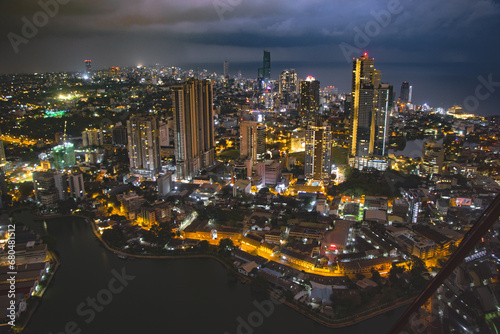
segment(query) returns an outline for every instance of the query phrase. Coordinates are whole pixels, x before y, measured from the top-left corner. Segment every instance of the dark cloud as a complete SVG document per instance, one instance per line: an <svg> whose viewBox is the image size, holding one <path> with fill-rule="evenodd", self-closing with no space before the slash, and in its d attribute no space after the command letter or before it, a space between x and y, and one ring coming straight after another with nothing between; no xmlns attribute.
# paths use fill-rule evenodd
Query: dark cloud
<svg viewBox="0 0 500 334"><path fill-rule="evenodd" d="M277 66L291 62L312 64L308 68L320 69L315 65L333 66L322 71L336 76L322 82L335 85L338 76L348 81L350 69L340 45L349 45L376 56L377 66L387 73L379 65L392 66L405 65L388 77L397 81L411 80L410 72L424 85L426 81L423 72L434 78L440 75L445 78L451 73L460 77L453 77L473 92L477 76L500 73L498 62L490 60L500 54L500 46L497 35L500 30L500 1L486 0L385 0L381 1L363 0L187 0L179 1L157 0L71 0L65 5L61 5L57 14L25 45L19 45L19 53L15 54L7 36L11 32L21 35L22 17L30 19L41 9L38 1L30 0L0 1L0 29L2 56L0 72L72 70L81 70L83 58L92 58L96 67L133 64L137 62L176 65L202 63L221 63L225 58L235 63L255 62L261 60L263 48L271 50L275 77L278 72ZM356 31L366 31L391 8L396 8L398 12L389 15L389 22L370 34L369 41L361 46L356 44ZM331 70L340 63L347 75ZM450 95L441 100L460 99ZM482 66L487 61L490 67Z"/></svg>

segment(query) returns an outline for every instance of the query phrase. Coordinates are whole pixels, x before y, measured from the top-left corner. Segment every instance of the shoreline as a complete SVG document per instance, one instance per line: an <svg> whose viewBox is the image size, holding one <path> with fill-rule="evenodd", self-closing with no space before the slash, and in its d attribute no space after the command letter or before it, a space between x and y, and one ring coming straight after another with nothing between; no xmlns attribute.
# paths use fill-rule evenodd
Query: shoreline
<svg viewBox="0 0 500 334"><path fill-rule="evenodd" d="M51 255L55 262L55 265L54 270L51 274L48 280L46 285L43 289L40 296L41 299L36 303L28 315L21 328L17 329L13 329L14 334L15 333L20 333L24 331L34 313L35 313L42 301L44 295L46 291L49 287L51 282L57 271L60 265L60 262L55 253L51 251L49 251Z"/></svg>
<svg viewBox="0 0 500 334"><path fill-rule="evenodd" d="M328 321L317 316L308 310L303 309L294 303L282 298L270 287L268 290L270 297L279 298L286 305L297 312L314 321L328 328L342 328L354 325L362 322L366 320L383 314L401 307L413 301L415 297L404 300L397 301L389 306L377 309L369 313L361 315L354 315L338 319L339 322L332 320ZM106 250L116 255L120 254L135 259L152 259L165 260L172 259L207 258L215 260L226 268L230 270L234 268L214 254L197 254L175 255L146 255L132 254L115 249L108 245L101 237L94 222L90 218L80 215L72 215L54 214L43 216L34 216L34 220L42 221L46 219L70 217L75 217L80 218L91 225L92 231L94 235L100 242L104 246ZM251 279L236 272L237 276L242 283L249 283Z"/></svg>
<svg viewBox="0 0 500 334"><path fill-rule="evenodd" d="M301 314L322 325L329 328L342 328L357 324L368 319L396 309L410 303L415 297L394 303L390 306L380 309L374 311L365 315L360 316L356 315L351 316L341 319L342 322L338 323L324 320L309 312L302 309L295 304L287 300L282 300L284 304ZM233 269L228 263L220 259L218 256L210 254L175 255L160 255L156 256L152 255L140 255L132 254L117 250L109 246L101 237L94 223L89 218L78 215L71 215L69 216L82 218L92 226L92 230L97 239L98 239L107 250L116 254L122 254L128 256L128 257L150 259L175 259L198 258L208 258L213 259L225 266L228 269ZM251 279L238 273L236 273L238 277L243 283L247 283L251 281ZM267 290L272 297L279 298L278 294L271 288ZM342 320L347 318L355 318L352 320L343 321Z"/></svg>

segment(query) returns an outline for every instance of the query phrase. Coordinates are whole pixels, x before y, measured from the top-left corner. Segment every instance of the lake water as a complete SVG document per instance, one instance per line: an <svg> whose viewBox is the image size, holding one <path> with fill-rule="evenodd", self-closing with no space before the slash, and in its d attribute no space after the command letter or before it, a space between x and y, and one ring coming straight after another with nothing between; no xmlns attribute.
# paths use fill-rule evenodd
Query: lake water
<svg viewBox="0 0 500 334"><path fill-rule="evenodd" d="M238 318L246 319L258 309L253 303L260 300L248 285L229 282L225 268L217 261L210 259L150 260L122 260L105 249L95 237L90 226L83 220L75 217L48 220L46 225L48 233L56 238L61 265L24 333L35 334L87 333L93 334L144 333L218 333L222 334L244 333L248 334L271 333L304 333L327 334L368 333L372 334L385 333L402 313L404 309L398 309L346 328L332 329L321 326L310 319L283 305L277 305L268 317L255 318L253 323L257 326L238 331ZM17 221L33 227L42 235L46 233L42 223L34 222L30 212L15 213ZM135 276L126 281L127 285L122 289L117 280L111 280L123 270L127 276ZM90 305L97 296L104 305L97 298L96 312ZM110 281L115 285L111 286L115 293L110 293Z"/></svg>

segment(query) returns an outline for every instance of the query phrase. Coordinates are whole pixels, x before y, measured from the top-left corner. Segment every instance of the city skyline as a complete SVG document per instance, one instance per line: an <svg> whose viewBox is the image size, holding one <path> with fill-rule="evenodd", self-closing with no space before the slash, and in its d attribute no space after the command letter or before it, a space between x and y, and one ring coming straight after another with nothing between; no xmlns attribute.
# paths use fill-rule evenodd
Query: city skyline
<svg viewBox="0 0 500 334"><path fill-rule="evenodd" d="M497 83L498 67L488 65L489 58L499 51L498 43L493 43L484 31L498 31L500 7L497 1L489 0L474 2L459 0L448 3L397 1L374 3L362 1L354 2L296 2L293 7L279 2L264 8L261 1L239 2L195 1L171 4L154 1L139 2L121 1L119 7L111 0L97 2L89 5L76 0L70 2L61 0L56 11L52 6L44 12L40 4L21 2L3 4L0 30L4 37L0 43L5 51L0 73L67 71L85 71L83 60L92 58L94 69L119 66L160 63L168 66L195 67L220 72L224 59L230 62L232 75L241 70L245 77L256 77L264 48L272 53L271 78L276 80L282 69L295 68L300 79L312 74L324 85L334 85L344 92L349 92L349 59L366 52L376 59L387 81L399 88L402 81L409 81L414 87L414 103L419 104L427 103L437 107L449 107L455 104L463 105L466 98L475 94L476 87L486 81ZM484 116L498 114L496 107L500 101L497 85L493 84L488 98L481 100L475 111ZM48 18L31 34L23 34L23 26L41 12Z"/></svg>

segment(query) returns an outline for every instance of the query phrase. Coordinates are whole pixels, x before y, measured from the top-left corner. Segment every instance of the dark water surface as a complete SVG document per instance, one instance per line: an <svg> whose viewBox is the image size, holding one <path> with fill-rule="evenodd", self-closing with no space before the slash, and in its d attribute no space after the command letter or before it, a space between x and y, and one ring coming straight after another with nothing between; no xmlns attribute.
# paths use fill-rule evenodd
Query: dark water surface
<svg viewBox="0 0 500 334"><path fill-rule="evenodd" d="M401 314L403 309L395 310L353 326L339 329L328 329L285 306L277 304L268 316L260 316L254 302L261 301L261 297L256 296L248 285L229 282L225 268L214 259L151 260L122 260L106 250L93 235L91 227L83 220L75 217L48 220L46 224L47 232L56 238L61 265L24 333L35 334L87 333L92 334L147 333L218 333L223 334L243 333L247 334L272 333L339 333L385 333ZM45 234L43 223L35 222L30 212L15 213L16 221L33 227L41 235ZM129 277L124 288L114 277L123 271ZM252 325L240 325L238 318L248 321L249 315ZM94 310L90 303L99 296L94 307L100 311Z"/></svg>

